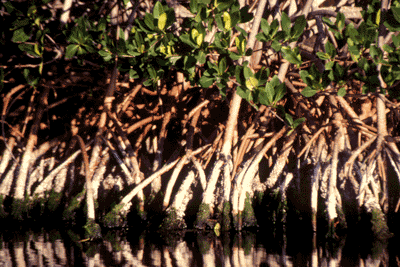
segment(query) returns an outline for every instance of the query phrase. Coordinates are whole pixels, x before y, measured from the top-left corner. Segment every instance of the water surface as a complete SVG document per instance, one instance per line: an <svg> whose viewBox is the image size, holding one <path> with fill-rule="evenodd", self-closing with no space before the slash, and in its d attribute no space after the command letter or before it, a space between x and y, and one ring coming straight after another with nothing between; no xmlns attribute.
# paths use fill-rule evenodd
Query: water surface
<svg viewBox="0 0 400 267"><path fill-rule="evenodd" d="M393 238L387 242L380 242L357 236L345 235L335 240L327 240L314 234L299 230L289 234L261 232L223 233L219 234L212 231L206 232L185 231L172 233L165 235L155 232L135 233L131 228L128 232L114 231L105 232L103 241L93 242L82 240L80 234L71 230L48 229L34 230L3 230L0 236L0 266L163 266L170 267L205 266L209 267L216 266L320 266L399 266L399 239Z"/></svg>

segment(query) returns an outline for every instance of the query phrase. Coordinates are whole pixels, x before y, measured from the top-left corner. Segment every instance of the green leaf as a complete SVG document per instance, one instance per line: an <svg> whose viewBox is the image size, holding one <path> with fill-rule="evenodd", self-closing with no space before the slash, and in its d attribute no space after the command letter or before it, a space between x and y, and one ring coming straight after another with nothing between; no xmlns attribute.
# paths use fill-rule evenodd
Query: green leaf
<svg viewBox="0 0 400 267"><path fill-rule="evenodd" d="M230 52L229 50L229 57L233 60L239 60L242 56L242 55L234 53L235 52Z"/></svg>
<svg viewBox="0 0 400 267"><path fill-rule="evenodd" d="M77 53L79 48L80 48L80 46L76 44L71 44L67 46L65 56L66 59L70 59Z"/></svg>
<svg viewBox="0 0 400 267"><path fill-rule="evenodd" d="M344 67L339 64L336 61L336 64L334 66L335 74L335 78L339 80L339 81L343 79L344 77L345 71Z"/></svg>
<svg viewBox="0 0 400 267"><path fill-rule="evenodd" d="M24 18L26 19L19 19L15 21L11 24L14 26L9 29L12 31L13 31L19 28L25 27L26 26L30 24L31 22L32 21L28 18Z"/></svg>
<svg viewBox="0 0 400 267"><path fill-rule="evenodd" d="M204 64L206 61L206 53L205 55L204 51L201 51L197 54L196 59L199 64Z"/></svg>
<svg viewBox="0 0 400 267"><path fill-rule="evenodd" d="M242 33L240 35L244 36L242 37L245 38L246 38L247 34L248 35L246 31L242 28L237 25L234 27L238 32Z"/></svg>
<svg viewBox="0 0 400 267"><path fill-rule="evenodd" d="M276 74L271 80L272 81L268 82L267 83L264 90L260 92L260 95L262 95L265 102L263 103L269 103L266 105L270 105L274 103L275 103L280 100L282 93L283 92L276 92L282 89L278 89L280 83L279 79ZM279 100L276 99L276 97L278 94Z"/></svg>
<svg viewBox="0 0 400 267"><path fill-rule="evenodd" d="M272 42L271 47L272 48L277 52L281 51L282 46L281 43L274 39Z"/></svg>
<svg viewBox="0 0 400 267"><path fill-rule="evenodd" d="M289 113L285 113L285 119L292 128L293 128L293 118L292 117Z"/></svg>
<svg viewBox="0 0 400 267"><path fill-rule="evenodd" d="M381 54L381 50L374 45L371 45L370 48L370 52L369 52L372 58L379 57Z"/></svg>
<svg viewBox="0 0 400 267"><path fill-rule="evenodd" d="M331 42L327 41L327 43L325 45L325 50L326 52L330 57L332 60L336 55L336 50L334 46Z"/></svg>
<svg viewBox="0 0 400 267"><path fill-rule="evenodd" d="M265 34L261 32L256 35L256 39L261 42L268 42L269 40Z"/></svg>
<svg viewBox="0 0 400 267"><path fill-rule="evenodd" d="M337 15L336 19L336 23L339 30L340 31L342 31L344 29L345 25L345 17L343 13L339 12Z"/></svg>
<svg viewBox="0 0 400 267"><path fill-rule="evenodd" d="M107 62L107 61L111 60L112 56L112 55L109 51L101 50L98 52L103 58L103 60Z"/></svg>
<svg viewBox="0 0 400 267"><path fill-rule="evenodd" d="M11 14L15 9L11 2L4 1L6 2L2 3L6 8L7 12L7 13Z"/></svg>
<svg viewBox="0 0 400 267"><path fill-rule="evenodd" d="M317 92L317 90L312 89L312 88L308 86L302 90L301 94L306 97L310 97L314 96Z"/></svg>
<svg viewBox="0 0 400 267"><path fill-rule="evenodd" d="M129 70L129 75L130 79L138 79L140 77L138 73L136 73L138 72L132 69Z"/></svg>
<svg viewBox="0 0 400 267"><path fill-rule="evenodd" d="M149 86L153 85L153 81L150 79L148 79L144 81L143 84L145 86Z"/></svg>
<svg viewBox="0 0 400 267"><path fill-rule="evenodd" d="M224 25L221 17L220 16L216 16L215 19L215 21L219 30L222 31L224 30Z"/></svg>
<svg viewBox="0 0 400 267"><path fill-rule="evenodd" d="M301 15L301 16L297 18L294 24L294 26L291 31L291 35L292 39L297 40L303 33L305 28L307 24L307 21L304 15Z"/></svg>
<svg viewBox="0 0 400 267"><path fill-rule="evenodd" d="M275 94L273 102L276 103L280 101L286 93L286 88L284 83L280 83L279 85L275 87Z"/></svg>
<svg viewBox="0 0 400 267"><path fill-rule="evenodd" d="M12 41L13 42L25 42L29 39L29 35L28 35L25 33L23 28L18 28L20 29L15 30L13 34Z"/></svg>
<svg viewBox="0 0 400 267"><path fill-rule="evenodd" d="M196 14L198 11L198 4L197 0L193 0L189 1L189 3L190 11L194 14Z"/></svg>
<svg viewBox="0 0 400 267"><path fill-rule="evenodd" d="M34 50L34 45L25 43L20 43L22 44L18 44L18 47L20 50L25 52L32 56L37 58L41 56L37 54L36 54Z"/></svg>
<svg viewBox="0 0 400 267"><path fill-rule="evenodd" d="M364 44L366 41L373 42L374 42L378 34L377 26L375 25L368 25L367 23L363 22L362 22L358 29L358 31L360 35L364 41Z"/></svg>
<svg viewBox="0 0 400 267"><path fill-rule="evenodd" d="M282 30L286 33L286 36L289 36L290 35L291 27L291 22L289 16L284 12L282 12L281 21Z"/></svg>
<svg viewBox="0 0 400 267"><path fill-rule="evenodd" d="M293 49L293 50L289 47L282 47L283 57L291 63L294 64L298 65L298 66L302 64L301 57L298 51L298 48Z"/></svg>
<svg viewBox="0 0 400 267"><path fill-rule="evenodd" d="M152 14L148 13L146 13L144 19L144 21L146 25L150 30L154 30L155 26L154 28L154 18Z"/></svg>
<svg viewBox="0 0 400 267"><path fill-rule="evenodd" d="M29 80L29 71L30 73L29 69L25 68L23 71L23 75L26 80Z"/></svg>
<svg viewBox="0 0 400 267"><path fill-rule="evenodd" d="M271 81L266 84L269 85L273 87L274 88L280 85L281 83L277 75L273 75L275 76L271 79Z"/></svg>
<svg viewBox="0 0 400 267"><path fill-rule="evenodd" d="M144 41L142 35L137 31L136 31L134 36L135 38L135 42L136 40L137 47L140 47L143 43L144 45Z"/></svg>
<svg viewBox="0 0 400 267"><path fill-rule="evenodd" d="M335 64L335 61L330 61L326 63L325 66L325 70L332 70Z"/></svg>
<svg viewBox="0 0 400 267"><path fill-rule="evenodd" d="M353 45L358 44L361 42L361 38L359 32L354 26L353 24L349 24L346 28L346 34L348 37L348 41L349 45ZM351 44L349 41L350 39L352 42Z"/></svg>
<svg viewBox="0 0 400 267"><path fill-rule="evenodd" d="M219 62L218 67L218 71L220 76L224 75L223 74L226 70L227 63L226 61L226 57L223 57Z"/></svg>
<svg viewBox="0 0 400 267"><path fill-rule="evenodd" d="M148 65L147 68L147 70L151 79L154 80L158 79L157 78L157 74L153 66L152 65Z"/></svg>
<svg viewBox="0 0 400 267"><path fill-rule="evenodd" d="M221 12L226 10L231 6L233 1L229 0L219 0L214 2L216 3L215 6L217 7L217 11Z"/></svg>
<svg viewBox="0 0 400 267"><path fill-rule="evenodd" d="M165 13L165 12L161 3L162 2L157 1L154 6L153 11L153 15L155 19L158 19L161 15Z"/></svg>
<svg viewBox="0 0 400 267"><path fill-rule="evenodd" d="M331 81L335 81L336 79L335 78L334 71L332 70L330 71L329 72L328 77Z"/></svg>
<svg viewBox="0 0 400 267"><path fill-rule="evenodd" d="M337 29L335 24L327 17L322 17L322 21L324 22L331 28Z"/></svg>
<svg viewBox="0 0 400 267"><path fill-rule="evenodd" d="M211 77L203 75L200 79L199 81L200 85L204 88L208 88L209 87L213 84L216 79L213 77Z"/></svg>
<svg viewBox="0 0 400 267"><path fill-rule="evenodd" d="M396 6L392 4L392 6L389 12L386 13L386 17L384 23L384 24L390 31L395 32L399 31L400 29L400 20L399 22L400 14L400 9L399 5L396 5Z"/></svg>
<svg viewBox="0 0 400 267"><path fill-rule="evenodd" d="M268 68L262 67L255 75L255 77L259 82L260 85L262 85L266 83L270 74L270 70Z"/></svg>
<svg viewBox="0 0 400 267"><path fill-rule="evenodd" d="M342 97L346 95L346 89L343 87L342 87L338 90L337 95L341 97Z"/></svg>
<svg viewBox="0 0 400 267"><path fill-rule="evenodd" d="M358 61L361 55L361 53L360 49L356 46L350 46L348 47L350 54L350 55L355 62L359 62Z"/></svg>
<svg viewBox="0 0 400 267"><path fill-rule="evenodd" d="M329 60L330 58L329 54L327 53L321 52L317 52L316 54L318 57L319 58L322 60Z"/></svg>
<svg viewBox="0 0 400 267"><path fill-rule="evenodd" d="M261 19L261 23L260 25L263 32L267 37L269 35L270 27L269 23L268 22L265 18L263 18Z"/></svg>
<svg viewBox="0 0 400 267"><path fill-rule="evenodd" d="M398 22L400 23L400 7L392 7L391 10L394 16L394 17L397 21Z"/></svg>
<svg viewBox="0 0 400 267"><path fill-rule="evenodd" d="M159 17L158 22L158 28L162 31L164 30L166 23L167 19L167 15L166 13L162 13ZM157 3L159 3L158 1Z"/></svg>
<svg viewBox="0 0 400 267"><path fill-rule="evenodd" d="M179 35L179 39L184 43L192 47L193 48L197 47L196 46L195 42L194 44L193 41L191 39L190 35L188 34L184 34L180 36Z"/></svg>
<svg viewBox="0 0 400 267"><path fill-rule="evenodd" d="M272 96L271 92L267 91L268 90L264 90L260 92L259 91L258 99L259 103L260 103L266 106L270 106L272 104L272 100L273 96Z"/></svg>
<svg viewBox="0 0 400 267"><path fill-rule="evenodd" d="M283 31L278 31L275 36L274 40L272 41L285 40L286 40L289 35L288 35Z"/></svg>
<svg viewBox="0 0 400 267"><path fill-rule="evenodd" d="M300 70L300 72L299 73L302 80L302 81L308 85L311 85L311 81L313 78L309 73L307 70Z"/></svg>
<svg viewBox="0 0 400 267"><path fill-rule="evenodd" d="M241 86L239 86L236 91L237 94L242 98L247 100L248 102L251 98L251 91L246 88L245 88Z"/></svg>
<svg viewBox="0 0 400 267"><path fill-rule="evenodd" d="M294 129L304 122L306 120L303 116L302 118L299 118L294 121L292 128Z"/></svg>
<svg viewBox="0 0 400 267"><path fill-rule="evenodd" d="M236 80L240 85L244 85L243 67L244 66L237 65L235 67L235 76Z"/></svg>
<svg viewBox="0 0 400 267"><path fill-rule="evenodd" d="M400 38L397 36L393 34L392 36L392 40L395 47L398 48L400 45Z"/></svg>
<svg viewBox="0 0 400 267"><path fill-rule="evenodd" d="M245 66L247 67L244 67L243 71L244 77L246 80L253 76L254 75L252 71L249 67Z"/></svg>
<svg viewBox="0 0 400 267"><path fill-rule="evenodd" d="M277 33L279 29L279 23L277 19L275 19L270 25L270 38L273 38Z"/></svg>

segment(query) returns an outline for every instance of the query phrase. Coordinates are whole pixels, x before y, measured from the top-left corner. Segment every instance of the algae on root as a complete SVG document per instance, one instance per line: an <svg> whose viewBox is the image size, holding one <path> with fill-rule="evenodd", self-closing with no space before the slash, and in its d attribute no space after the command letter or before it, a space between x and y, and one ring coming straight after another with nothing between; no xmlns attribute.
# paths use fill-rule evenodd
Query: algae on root
<svg viewBox="0 0 400 267"><path fill-rule="evenodd" d="M371 212L371 216L372 230L374 237L378 239L383 240L390 238L393 234L389 231L389 228L386 222L385 216L381 210L373 209Z"/></svg>
<svg viewBox="0 0 400 267"><path fill-rule="evenodd" d="M15 198L12 203L12 213L11 211L12 218L18 221L23 221L27 216L28 218L28 212L30 208L29 205L29 197L25 196L25 198L23 199L19 199Z"/></svg>
<svg viewBox="0 0 400 267"><path fill-rule="evenodd" d="M209 204L201 203L199 207L199 211L198 211L196 220L194 226L198 229L202 229L204 230L208 224L208 221L211 215L210 208Z"/></svg>
<svg viewBox="0 0 400 267"><path fill-rule="evenodd" d="M4 197L5 197L4 195L0 195L0 219L3 219L7 217L8 215L9 214L5 211L4 206Z"/></svg>
<svg viewBox="0 0 400 267"><path fill-rule="evenodd" d="M342 230L347 228L347 224L346 220L345 215L342 208L338 205L336 205L336 211L338 216L333 220L332 221L328 221L328 231L326 235L327 238L338 238L337 234L338 232L338 230Z"/></svg>
<svg viewBox="0 0 400 267"><path fill-rule="evenodd" d="M122 210L124 206L123 204L118 204L113 207L111 211L107 213L104 217L102 221L103 225L109 228L125 227L127 224L127 214L122 214Z"/></svg>
<svg viewBox="0 0 400 267"><path fill-rule="evenodd" d="M63 220L66 221L73 223L71 224L76 224L76 212L79 208L82 201L86 192L86 191L84 188L81 192L71 199L70 203L66 208L63 213Z"/></svg>
<svg viewBox="0 0 400 267"><path fill-rule="evenodd" d="M235 230L240 231L241 231L243 227L247 228L252 227L256 227L257 225L257 221L255 215L255 214L251 201L250 194L246 192L246 195L244 207L243 211L239 211L237 215L233 219L233 223Z"/></svg>
<svg viewBox="0 0 400 267"><path fill-rule="evenodd" d="M88 219L88 220L85 226L84 225L85 233L85 238L89 238L91 240L97 239L101 239L102 238L101 229L99 225L92 219Z"/></svg>
<svg viewBox="0 0 400 267"><path fill-rule="evenodd" d="M57 192L53 190L51 190L49 194L48 202L47 206L50 213L51 211L51 213L56 211L60 204L63 196L62 192Z"/></svg>
<svg viewBox="0 0 400 267"><path fill-rule="evenodd" d="M254 211L251 201L250 194L246 192L246 196L244 209L242 215L243 228L244 227L255 227L257 226L257 222Z"/></svg>
<svg viewBox="0 0 400 267"><path fill-rule="evenodd" d="M182 218L178 218L177 212L175 208L170 208L172 209L167 210L167 215L163 220L160 226L160 230L165 231L176 230L180 230L188 228L185 222Z"/></svg>
<svg viewBox="0 0 400 267"><path fill-rule="evenodd" d="M222 216L222 231L229 231L231 228L231 216L230 218L231 210L231 205L229 201L224 201L223 205Z"/></svg>

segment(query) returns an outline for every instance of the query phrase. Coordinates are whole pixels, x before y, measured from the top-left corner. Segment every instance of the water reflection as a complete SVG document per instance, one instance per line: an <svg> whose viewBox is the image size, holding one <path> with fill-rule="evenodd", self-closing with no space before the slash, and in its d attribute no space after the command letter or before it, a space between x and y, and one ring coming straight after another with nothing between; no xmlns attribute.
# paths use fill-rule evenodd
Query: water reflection
<svg viewBox="0 0 400 267"><path fill-rule="evenodd" d="M87 242L80 240L80 235L72 231L63 232L56 230L42 231L13 231L3 232L0 237L0 266L163 266L170 267L205 266L209 267L216 266L234 267L239 266L339 266L398 266L399 261L397 249L399 244L394 238L389 243L371 242L348 236L337 241L317 241L316 236L303 234L290 237L277 237L271 234L260 233L224 234L218 237L214 232L198 233L188 231L163 235L156 233L145 233L139 236L134 235L129 232L123 234L117 231L111 231L105 234L104 240L97 242ZM393 247L391 256L389 252L389 247Z"/></svg>

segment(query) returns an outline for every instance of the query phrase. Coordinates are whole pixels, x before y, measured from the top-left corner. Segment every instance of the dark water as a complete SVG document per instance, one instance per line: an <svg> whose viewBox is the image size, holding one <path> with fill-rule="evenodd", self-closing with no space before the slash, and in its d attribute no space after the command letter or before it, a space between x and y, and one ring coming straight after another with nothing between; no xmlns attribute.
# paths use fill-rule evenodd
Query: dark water
<svg viewBox="0 0 400 267"><path fill-rule="evenodd" d="M61 229L17 230L8 230L4 224L0 237L0 266L168 266L184 267L191 266L233 266L333 266L400 266L400 239L395 237L386 242L380 242L358 234L353 236L349 232L334 240L327 240L323 237L295 228L290 232L276 234L266 231L231 233L222 233L218 236L216 232L198 232L190 231L171 233L164 235L154 232L137 233L134 228L124 232L114 231L105 232L103 241L93 242L81 240L81 235L73 230Z"/></svg>

